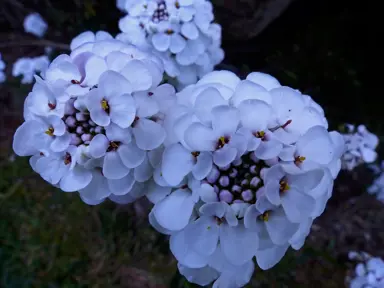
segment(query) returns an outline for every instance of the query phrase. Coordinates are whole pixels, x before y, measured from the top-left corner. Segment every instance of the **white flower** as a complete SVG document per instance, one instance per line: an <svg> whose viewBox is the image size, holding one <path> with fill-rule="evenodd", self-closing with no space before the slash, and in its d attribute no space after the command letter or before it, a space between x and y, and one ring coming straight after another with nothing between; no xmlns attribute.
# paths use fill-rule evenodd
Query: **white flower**
<svg viewBox="0 0 384 288"><path fill-rule="evenodd" d="M343 137L336 132L328 132L324 112L312 98L288 87L282 87L276 79L263 73L252 73L243 81L229 71L216 71L208 74L196 83L177 93L177 104L167 113L164 123L167 134L163 156L155 171L147 196L155 205L150 214L150 222L157 231L171 236L171 250L179 263L179 268L189 281L207 284L217 277L213 287L241 287L248 282L253 271L252 257L256 257L256 262L261 269L269 269L278 263L285 254L288 248L299 249L303 246L314 219L322 214L332 193L333 183L340 169L340 158L344 150Z"/></svg>
<svg viewBox="0 0 384 288"><path fill-rule="evenodd" d="M220 63L224 57L224 51L220 48L221 42L221 29L220 25L212 23L214 19L212 5L208 0L168 0L164 1L142 0L140 1L127 1L125 5L128 14L119 21L119 27L122 32L116 38L122 41L130 43L147 50L155 50L164 63L165 71L171 78L176 78L181 87L187 84L193 84L200 78L213 70L214 66Z"/></svg>
<svg viewBox="0 0 384 288"><path fill-rule="evenodd" d="M40 38L44 36L48 27L47 23L46 23L39 13L32 13L25 17L24 22L24 30L28 33L34 34L35 36L40 37Z"/></svg>
<svg viewBox="0 0 384 288"><path fill-rule="evenodd" d="M355 268L354 274L355 277L348 276L346 279L346 283L352 288L361 288L366 287L379 288L383 287L384 283L384 260L378 257L373 257L364 252L359 253L355 252L355 256L353 260L359 261Z"/></svg>
<svg viewBox="0 0 384 288"><path fill-rule="evenodd" d="M47 56L43 55L45 56L41 56L33 58L20 58L14 63L12 71L12 75L15 77L22 76L21 84L28 84L33 82L34 76L37 72L40 72L43 76L48 67L50 62Z"/></svg>
<svg viewBox="0 0 384 288"><path fill-rule="evenodd" d="M359 125L356 129L354 125L346 124L347 133L343 134L344 139L346 144L346 149L344 154L342 158L342 169L353 170L357 166L363 163L372 163L377 159L377 154L375 150L379 142L378 137L374 134L369 132L364 125Z"/></svg>
<svg viewBox="0 0 384 288"><path fill-rule="evenodd" d="M2 59L1 52L0 55L0 83L1 83L5 82L6 78L6 76L4 72L6 65L4 61Z"/></svg>
<svg viewBox="0 0 384 288"><path fill-rule="evenodd" d="M165 131L162 125L165 115L173 106L176 100L174 88L168 84L159 85L162 79L163 71L160 60L155 56L114 39L107 33L99 31L96 35L90 32L84 32L72 41L72 47L77 47L68 55L61 55L54 59L42 77L35 77L36 82L25 101L24 110L25 121L16 131L13 144L14 152L21 156L31 156L31 167L47 181L65 191L78 191L84 202L94 206L108 199L120 203L129 203L146 193L146 183L152 178L155 168L159 166L165 135ZM80 182L79 175L85 175Z"/></svg>

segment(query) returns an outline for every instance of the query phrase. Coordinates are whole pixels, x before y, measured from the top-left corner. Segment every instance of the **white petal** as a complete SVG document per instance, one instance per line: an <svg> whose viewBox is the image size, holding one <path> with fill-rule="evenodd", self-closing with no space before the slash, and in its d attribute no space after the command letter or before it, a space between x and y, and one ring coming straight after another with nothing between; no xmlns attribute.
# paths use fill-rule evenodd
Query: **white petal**
<svg viewBox="0 0 384 288"><path fill-rule="evenodd" d="M170 240L170 248L172 253L179 262L184 265L191 268L201 268L207 265L208 259L207 257L204 257L198 254L188 247L186 239L185 230L180 231L180 232L172 234Z"/></svg>
<svg viewBox="0 0 384 288"><path fill-rule="evenodd" d="M365 163L372 163L376 160L377 156L377 155L376 151L372 150L368 148L363 148L361 149L362 157Z"/></svg>
<svg viewBox="0 0 384 288"><path fill-rule="evenodd" d="M194 123L189 126L185 132L184 139L187 144L192 150L197 151L211 151L215 150L216 142L216 138L211 128L207 127L200 123Z"/></svg>
<svg viewBox="0 0 384 288"><path fill-rule="evenodd" d="M233 92L236 88L240 82L239 76L238 78L237 75L232 72L224 70L221 71L214 71L206 75L199 81L199 85L216 83L221 84L229 88Z"/></svg>
<svg viewBox="0 0 384 288"><path fill-rule="evenodd" d="M227 102L221 95L217 89L213 88L209 88L204 90L196 97L195 106L195 112L198 118L205 123L210 124L213 116L211 113L213 108L217 106L219 106L227 104Z"/></svg>
<svg viewBox="0 0 384 288"><path fill-rule="evenodd" d="M286 252L289 246L289 244L284 244L286 245L278 246L274 246L271 248L266 249L257 251L256 254L256 260L259 267L264 270L268 270L274 266L282 259Z"/></svg>
<svg viewBox="0 0 384 288"><path fill-rule="evenodd" d="M124 77L121 74L114 71L108 70L101 75L99 80L99 84L98 86L102 93L106 99L111 99L111 98L116 96L120 96L124 94L130 94L132 91L132 86L130 82Z"/></svg>
<svg viewBox="0 0 384 288"><path fill-rule="evenodd" d="M258 246L258 236L257 232L245 228L243 224L233 227L228 226L230 225L222 225L220 228L220 245L224 254L229 261L231 263L235 265L242 265L253 258L253 256L257 250Z"/></svg>
<svg viewBox="0 0 384 288"><path fill-rule="evenodd" d="M92 108L90 111L90 116L93 122L95 122L97 125L102 126L104 127L109 125L110 123L110 117L105 110L103 110L101 106L93 110Z"/></svg>
<svg viewBox="0 0 384 288"><path fill-rule="evenodd" d="M237 129L239 123L240 117L239 111L235 108L228 106L223 105L212 108L212 126L214 131L216 135L220 137L225 136L231 136Z"/></svg>
<svg viewBox="0 0 384 288"><path fill-rule="evenodd" d="M141 91L148 90L152 85L152 78L151 73L148 69L141 61L137 60L132 60L125 66L121 72L121 73L124 77L128 79L129 82L132 83L133 91Z"/></svg>
<svg viewBox="0 0 384 288"><path fill-rule="evenodd" d="M117 151L124 165L129 168L135 168L139 166L144 160L145 156L145 151L142 150L138 148L134 141L131 142L127 144L121 145L120 145Z"/></svg>
<svg viewBox="0 0 384 288"><path fill-rule="evenodd" d="M72 192L77 191L84 188L85 187L91 182L92 178L92 174L90 171L78 166L77 166L73 169L68 171L68 173L63 176L60 182L60 189L64 191L65 192Z"/></svg>
<svg viewBox="0 0 384 288"><path fill-rule="evenodd" d="M201 286L206 286L219 277L219 272L212 268L208 266L206 266L202 268L197 268L193 269L178 263L178 267L180 274L184 276L188 281L188 282L197 284Z"/></svg>
<svg viewBox="0 0 384 288"><path fill-rule="evenodd" d="M72 136L71 138L71 134L67 133L62 136L58 137L57 137L53 140L50 146L51 150L55 152L59 152L63 151L67 149L70 143Z"/></svg>
<svg viewBox="0 0 384 288"><path fill-rule="evenodd" d="M154 229L159 232L166 235L171 235L173 232L164 228L157 222L156 218L153 213L153 211L151 211L148 216L148 218L149 222Z"/></svg>
<svg viewBox="0 0 384 288"><path fill-rule="evenodd" d="M193 168L192 169L192 173L194 177L198 180L202 180L203 179L208 175L212 168L212 163L213 159L212 158L212 154L209 152L201 152L199 156L197 157L197 161Z"/></svg>
<svg viewBox="0 0 384 288"><path fill-rule="evenodd" d="M282 205L287 216L290 221L294 223L299 223L304 219L309 217L313 211L315 207L315 200L311 197L305 194L300 192L293 188L292 188L287 191L283 192Z"/></svg>
<svg viewBox="0 0 384 288"><path fill-rule="evenodd" d="M259 72L253 72L248 75L246 79L264 87L268 91L281 86L281 85L277 79L267 74Z"/></svg>
<svg viewBox="0 0 384 288"><path fill-rule="evenodd" d="M35 134L39 134L42 127L42 123L38 121L31 120L23 123L16 131L14 136L13 143L13 149L16 154L20 156L27 156L32 155L38 152L38 148L45 148L43 147L34 147L34 138L39 136Z"/></svg>
<svg viewBox="0 0 384 288"><path fill-rule="evenodd" d="M316 126L311 128L298 140L297 144L297 153L301 156L303 156L317 163L324 164L328 164L333 158L333 148L331 140L328 131L324 127L320 126Z"/></svg>
<svg viewBox="0 0 384 288"><path fill-rule="evenodd" d="M247 80L244 80L239 83L232 98L231 97L231 102L233 106L238 107L242 101L251 99L258 100L265 102L268 104L272 104L272 98L270 94L263 87L252 82Z"/></svg>
<svg viewBox="0 0 384 288"><path fill-rule="evenodd" d="M157 183L151 180L147 187L147 191L146 196L148 199L150 201L155 204L163 199L168 195L171 193L172 187L164 187L157 185Z"/></svg>
<svg viewBox="0 0 384 288"><path fill-rule="evenodd" d="M155 49L161 52L163 52L167 50L170 46L171 40L170 36L164 33L157 33L152 36L152 43Z"/></svg>
<svg viewBox="0 0 384 288"><path fill-rule="evenodd" d="M164 129L161 125L153 121L144 118L140 118L136 123L133 128L133 133L135 137L137 145L140 149L145 150L152 150L158 147L163 143L166 136Z"/></svg>
<svg viewBox="0 0 384 288"><path fill-rule="evenodd" d="M265 222L268 232L274 244L278 245L282 245L286 243L293 235L298 229L298 224L291 223L286 216L281 208L271 211L268 221Z"/></svg>
<svg viewBox="0 0 384 288"><path fill-rule="evenodd" d="M170 50L172 53L176 54L182 51L186 46L186 41L180 34L176 33L175 33L171 35Z"/></svg>
<svg viewBox="0 0 384 288"><path fill-rule="evenodd" d="M218 202L218 196L213 187L207 183L202 183L201 187L198 190L199 195L202 201L206 202L207 203L214 202Z"/></svg>
<svg viewBox="0 0 384 288"><path fill-rule="evenodd" d="M183 229L187 225L192 214L193 209L195 204L191 197L191 194L185 190L179 189L174 192L161 201L156 204L153 210L156 218L159 224L163 227L169 230L176 231Z"/></svg>
<svg viewBox="0 0 384 288"><path fill-rule="evenodd" d="M107 181L107 179L103 176L99 170L94 170L92 173L92 181L83 189L79 190L80 196L81 194L82 199L84 198L90 201L96 201L101 200L109 196L110 192L108 188Z"/></svg>
<svg viewBox="0 0 384 288"><path fill-rule="evenodd" d="M188 23L183 23L181 27L181 34L187 38L193 40L198 38L199 36L199 32L196 26L193 22L186 22Z"/></svg>
<svg viewBox="0 0 384 288"><path fill-rule="evenodd" d="M130 169L125 166L122 161L118 153L114 151L113 151L106 153L104 160L103 169L103 174L106 178L111 179L120 179L124 177L129 173Z"/></svg>
<svg viewBox="0 0 384 288"><path fill-rule="evenodd" d="M90 153L92 157L97 158L104 156L109 146L109 141L105 135L101 134L97 134L92 140L90 143L89 148L89 153Z"/></svg>
<svg viewBox="0 0 384 288"><path fill-rule="evenodd" d="M224 167L231 163L233 161L234 161L237 155L237 149L232 147L228 145L225 145L224 147L220 149L213 152L213 161L216 165L220 167Z"/></svg>
<svg viewBox="0 0 384 288"><path fill-rule="evenodd" d="M134 98L136 103L137 109L137 113L136 113L139 118L145 117L149 117L159 112L159 106L155 99L151 98L153 97L148 96L148 92L138 92L134 94Z"/></svg>
<svg viewBox="0 0 384 288"><path fill-rule="evenodd" d="M198 219L186 227L185 232L186 238L191 248L199 254L205 256L209 256L213 254L216 249L218 244L219 234L219 227L216 222L214 218L209 216L205 217L203 216Z"/></svg>
<svg viewBox="0 0 384 288"><path fill-rule="evenodd" d="M83 81L82 80L82 85L85 85L91 87L97 84L98 84L99 79L101 74L107 70L107 66L105 61L103 58L95 56L91 56L86 62L84 67L85 73L85 77Z"/></svg>
<svg viewBox="0 0 384 288"><path fill-rule="evenodd" d="M151 177L153 173L153 168L150 164L147 155L145 155L144 161L137 167L134 170L134 176L135 180L139 182L143 182L148 181Z"/></svg>
<svg viewBox="0 0 384 288"><path fill-rule="evenodd" d="M192 170L194 163L194 156L192 156L191 152L185 148L180 144L173 144L173 145L166 147L163 155L161 167L163 176L166 182L170 184L171 186L175 186L179 184L188 173Z"/></svg>
<svg viewBox="0 0 384 288"><path fill-rule="evenodd" d="M85 43L90 42L94 42L95 40L95 35L94 33L90 31L86 31L73 38L70 44L70 50L72 51Z"/></svg>
<svg viewBox="0 0 384 288"><path fill-rule="evenodd" d="M109 141L113 141L125 143L130 143L132 139L131 130L132 129L126 129L122 128L117 125L113 123L110 123L112 124L105 128L106 135Z"/></svg>
<svg viewBox="0 0 384 288"><path fill-rule="evenodd" d="M240 119L241 123L245 128L250 129L253 133L258 132L264 131L267 127L267 125L270 120L272 109L267 103L259 100L246 100L241 102L239 106L240 114Z"/></svg>
<svg viewBox="0 0 384 288"><path fill-rule="evenodd" d="M278 156L283 148L283 144L278 141L274 139L270 139L272 140L262 141L258 147L255 151L255 153L256 157L261 158L259 159L266 160L271 159Z"/></svg>
<svg viewBox="0 0 384 288"><path fill-rule="evenodd" d="M118 195L124 195L131 191L132 188L135 182L135 180L132 174L132 172L131 171L128 175L120 179L109 179L108 181L108 185L109 189L113 194Z"/></svg>

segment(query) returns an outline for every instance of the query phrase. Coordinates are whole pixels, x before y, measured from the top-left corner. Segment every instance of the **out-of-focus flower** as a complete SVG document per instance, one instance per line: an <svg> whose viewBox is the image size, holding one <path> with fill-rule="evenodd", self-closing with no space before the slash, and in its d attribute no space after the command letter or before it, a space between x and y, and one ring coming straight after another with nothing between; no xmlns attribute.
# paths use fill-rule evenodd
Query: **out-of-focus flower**
<svg viewBox="0 0 384 288"><path fill-rule="evenodd" d="M357 262L354 272L354 277L348 276L346 280L347 285L351 288L362 288L367 287L376 288L380 288L384 287L384 260L378 257L374 257L364 252L349 252L349 258Z"/></svg>
<svg viewBox="0 0 384 288"><path fill-rule="evenodd" d="M47 69L50 63L49 58L44 55L36 57L32 58L31 58L26 57L20 58L13 64L12 75L15 77L22 76L21 83L24 84L28 84L32 83L34 78L35 74L39 72L43 75Z"/></svg>
<svg viewBox="0 0 384 288"><path fill-rule="evenodd" d="M343 136L346 144L346 149L343 155L342 160L342 168L346 170L352 170L359 165L365 163L372 163L376 160L377 156L375 149L377 148L379 141L378 137L374 134L368 131L368 130L364 125L360 125L356 127L350 124L345 125L346 132Z"/></svg>
<svg viewBox="0 0 384 288"><path fill-rule="evenodd" d="M160 85L163 74L162 63L157 57L114 39L104 32L93 33L89 32L82 34L73 40L71 46L75 48L70 55L61 55L55 58L41 77L36 76L34 87L25 100L24 111L25 122L17 129L14 138L13 147L16 154L20 156L31 156L30 161L32 168L48 182L67 192L79 191L82 200L91 205L96 205L108 198L119 203L128 203L143 195L146 191L142 184L150 179L162 151L162 144L166 135L161 122L170 104L176 101L174 88L168 84Z"/></svg>
<svg viewBox="0 0 384 288"><path fill-rule="evenodd" d="M4 72L6 65L4 61L2 60L2 56L0 52L0 83L1 83L5 82L6 78L5 72Z"/></svg>
<svg viewBox="0 0 384 288"><path fill-rule="evenodd" d="M177 103L164 120L167 136L160 165L155 169L153 180L148 186L147 196L155 205L148 219L157 231L170 235L170 247L179 263L179 271L190 281L203 285L215 281L214 287L242 287L248 282L253 272L252 258L256 256L256 262L261 269L269 269L279 262L289 247L300 249L303 245L314 219L323 213L327 202L332 194L333 182L339 172L341 164L340 159L344 151L343 137L337 132L327 132L328 124L323 111L310 97L288 87L284 87L272 76L261 73L252 73L243 81L229 71L216 71L205 75L197 84L189 86L177 94Z"/></svg>
<svg viewBox="0 0 384 288"><path fill-rule="evenodd" d="M48 27L47 23L46 23L39 13L32 13L25 17L24 22L24 30L28 33L34 34L35 36L40 37L40 38L44 36Z"/></svg>
<svg viewBox="0 0 384 288"><path fill-rule="evenodd" d="M138 46L144 49L148 49L156 51L164 63L165 71L169 77L176 78L181 85L193 84L204 75L213 70L214 66L220 63L224 57L224 53L221 47L221 26L212 22L214 21L213 8L211 2L206 0L168 0L164 1L144 0L131 0L125 2L125 9L129 14L120 20L119 25L120 29L123 33L116 36L119 39Z"/></svg>

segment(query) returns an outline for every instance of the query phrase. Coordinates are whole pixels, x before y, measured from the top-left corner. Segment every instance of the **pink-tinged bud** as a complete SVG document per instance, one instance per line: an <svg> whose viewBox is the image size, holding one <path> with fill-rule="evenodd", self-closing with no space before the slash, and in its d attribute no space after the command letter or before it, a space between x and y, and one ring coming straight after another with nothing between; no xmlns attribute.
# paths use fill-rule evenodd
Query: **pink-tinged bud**
<svg viewBox="0 0 384 288"><path fill-rule="evenodd" d="M233 196L231 192L227 190L222 190L219 195L220 200L223 201L227 203L231 203L233 199Z"/></svg>
<svg viewBox="0 0 384 288"><path fill-rule="evenodd" d="M219 179L219 184L223 187L227 187L229 185L230 181L228 176L221 176Z"/></svg>
<svg viewBox="0 0 384 288"><path fill-rule="evenodd" d="M66 125L69 127L75 127L76 123L76 119L72 116L69 116L65 121Z"/></svg>
<svg viewBox="0 0 384 288"><path fill-rule="evenodd" d="M243 200L247 202L252 200L253 198L253 194L252 190L248 189L244 191L243 191L241 195L242 195Z"/></svg>
<svg viewBox="0 0 384 288"><path fill-rule="evenodd" d="M206 178L208 182L212 184L216 182L218 179L220 175L220 173L218 169L214 166L213 166L210 172Z"/></svg>
<svg viewBox="0 0 384 288"><path fill-rule="evenodd" d="M90 134L83 134L82 136L81 134L81 139L85 142L86 141L90 141L92 139L92 135Z"/></svg>

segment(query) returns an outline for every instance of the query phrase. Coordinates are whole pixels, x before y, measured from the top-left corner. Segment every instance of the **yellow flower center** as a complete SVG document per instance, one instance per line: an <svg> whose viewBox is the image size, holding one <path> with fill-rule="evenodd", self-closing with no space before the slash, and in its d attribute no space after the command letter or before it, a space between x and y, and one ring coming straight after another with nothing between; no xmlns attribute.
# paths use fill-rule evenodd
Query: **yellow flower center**
<svg viewBox="0 0 384 288"><path fill-rule="evenodd" d="M54 134L54 128L52 127L50 127L45 131L45 135L46 134L50 136L54 136L53 132Z"/></svg>
<svg viewBox="0 0 384 288"><path fill-rule="evenodd" d="M305 159L306 161L306 157L302 156L297 156L296 158L295 156L295 161L294 161L296 165L297 165L304 162Z"/></svg>
<svg viewBox="0 0 384 288"><path fill-rule="evenodd" d="M290 188L290 187L287 182L288 181L282 180L279 182L280 186L280 192L285 192L289 190Z"/></svg>
<svg viewBox="0 0 384 288"><path fill-rule="evenodd" d="M177 0L175 3L175 6L178 10L180 8L180 4Z"/></svg>
<svg viewBox="0 0 384 288"><path fill-rule="evenodd" d="M265 222L267 222L269 219L270 213L269 209L267 212L266 210L263 214L259 215L259 219Z"/></svg>
<svg viewBox="0 0 384 288"><path fill-rule="evenodd" d="M174 32L172 29L168 29L164 32L168 35L172 35Z"/></svg>
<svg viewBox="0 0 384 288"><path fill-rule="evenodd" d="M265 132L263 131L258 131L255 133L255 137L260 138L264 138L265 136Z"/></svg>
<svg viewBox="0 0 384 288"><path fill-rule="evenodd" d="M101 102L101 106L104 111L108 111L109 110L109 106L107 101L106 100L102 100Z"/></svg>

